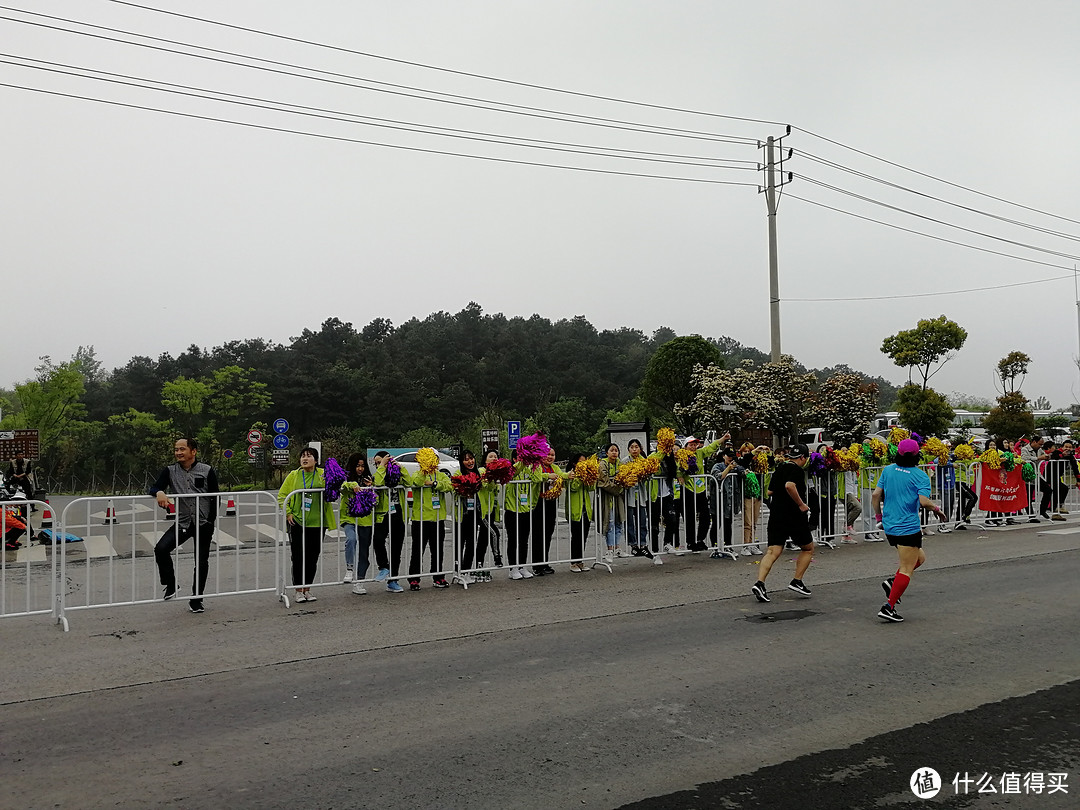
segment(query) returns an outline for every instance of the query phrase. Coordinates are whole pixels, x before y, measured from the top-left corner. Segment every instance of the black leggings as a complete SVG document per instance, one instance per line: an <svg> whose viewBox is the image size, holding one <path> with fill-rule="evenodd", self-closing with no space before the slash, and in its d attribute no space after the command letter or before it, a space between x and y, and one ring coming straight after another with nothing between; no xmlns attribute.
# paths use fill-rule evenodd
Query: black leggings
<svg viewBox="0 0 1080 810"><path fill-rule="evenodd" d="M531 523L531 512L516 512L507 510L505 514L505 525L507 532L507 554L509 565L515 567L528 563L529 542Z"/></svg>
<svg viewBox="0 0 1080 810"><path fill-rule="evenodd" d="M324 526L302 526L298 524L292 524L289 528L290 544L292 563L292 577L294 586L307 586L314 582L321 550Z"/></svg>
<svg viewBox="0 0 1080 810"><path fill-rule="evenodd" d="M438 580L443 564L443 547L445 535L445 523L441 521L420 521L414 520L411 524L412 542L409 569L410 580L420 574L423 548L427 546L430 550L430 571Z"/></svg>
<svg viewBox="0 0 1080 810"><path fill-rule="evenodd" d="M390 568L392 577L397 577L399 573L405 535L405 525L403 515L399 510L382 519L375 521L373 533L373 542L377 564L382 568ZM386 540L389 534L391 544L389 565L387 565Z"/></svg>
<svg viewBox="0 0 1080 810"><path fill-rule="evenodd" d="M589 519L583 510L580 520L571 520L570 528L571 542L571 559L576 562L580 562L583 558L584 544L588 538L591 524Z"/></svg>
<svg viewBox="0 0 1080 810"><path fill-rule="evenodd" d="M489 543L489 531L487 522L483 519L477 520L477 514L475 510L466 510L459 525L458 532L461 545L461 570L466 571L473 569L474 555L474 546L476 566L483 567Z"/></svg>

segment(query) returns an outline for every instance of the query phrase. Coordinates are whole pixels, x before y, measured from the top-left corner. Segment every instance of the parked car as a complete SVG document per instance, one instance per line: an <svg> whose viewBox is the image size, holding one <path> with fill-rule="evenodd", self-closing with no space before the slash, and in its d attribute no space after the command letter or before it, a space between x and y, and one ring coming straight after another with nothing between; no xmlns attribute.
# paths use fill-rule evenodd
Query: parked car
<svg viewBox="0 0 1080 810"><path fill-rule="evenodd" d="M419 471L419 465L416 459L417 451L412 451L394 456L394 461L398 463L403 469L408 471L412 475ZM449 476L460 473L460 463L450 455L437 451L439 458L439 470Z"/></svg>
<svg viewBox="0 0 1080 810"><path fill-rule="evenodd" d="M810 428L798 434L798 439L799 443L806 444L812 452L816 450L818 446L823 444L829 447L834 446L833 437L823 428Z"/></svg>

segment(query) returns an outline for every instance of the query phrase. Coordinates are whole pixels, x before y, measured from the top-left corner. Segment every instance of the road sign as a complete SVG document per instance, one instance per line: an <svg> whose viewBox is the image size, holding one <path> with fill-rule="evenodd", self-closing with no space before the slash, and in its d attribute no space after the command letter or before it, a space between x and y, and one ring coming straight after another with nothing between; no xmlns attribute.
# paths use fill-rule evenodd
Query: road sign
<svg viewBox="0 0 1080 810"><path fill-rule="evenodd" d="M277 434L272 439L273 447L277 450L286 450L289 446L290 442L288 436L284 434Z"/></svg>
<svg viewBox="0 0 1080 810"><path fill-rule="evenodd" d="M521 436L521 421L508 421L507 423L508 441L510 449L515 449Z"/></svg>
<svg viewBox="0 0 1080 810"><path fill-rule="evenodd" d="M231 459L233 455L233 451L230 449L224 449L223 454L224 458L229 459Z"/></svg>
<svg viewBox="0 0 1080 810"><path fill-rule="evenodd" d="M498 453L499 449L500 437L498 429L481 429L481 436L482 451L485 457L490 450Z"/></svg>
<svg viewBox="0 0 1080 810"><path fill-rule="evenodd" d="M262 441L263 435L261 431L257 429L250 429L247 434L247 440L249 444L258 444Z"/></svg>
<svg viewBox="0 0 1080 810"><path fill-rule="evenodd" d="M282 418L278 418L273 423L274 432L279 434L288 432L289 426L288 421Z"/></svg>
<svg viewBox="0 0 1080 810"><path fill-rule="evenodd" d="M287 466L289 462L289 451L286 449L273 449L271 459L273 466Z"/></svg>
<svg viewBox="0 0 1080 810"><path fill-rule="evenodd" d="M251 459L255 459L260 449L257 445L251 444L247 449L247 456Z"/></svg>

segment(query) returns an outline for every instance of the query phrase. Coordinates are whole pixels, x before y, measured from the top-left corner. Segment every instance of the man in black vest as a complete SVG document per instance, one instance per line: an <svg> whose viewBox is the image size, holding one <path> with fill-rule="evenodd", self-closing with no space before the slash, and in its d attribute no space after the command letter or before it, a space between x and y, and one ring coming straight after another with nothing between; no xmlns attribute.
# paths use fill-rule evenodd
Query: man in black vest
<svg viewBox="0 0 1080 810"><path fill-rule="evenodd" d="M195 538L195 566L193 574L193 597L188 603L192 613L204 613L202 596L207 578L210 547L217 515L218 501L216 494L219 490L216 474L210 465L196 461L198 442L192 438L179 438L174 445L175 463L164 467L148 493L155 498L159 506L166 509L174 502L167 497L168 490L179 496L175 522L163 535L155 546L155 555L165 600L173 599L177 591L172 552L190 538Z"/></svg>

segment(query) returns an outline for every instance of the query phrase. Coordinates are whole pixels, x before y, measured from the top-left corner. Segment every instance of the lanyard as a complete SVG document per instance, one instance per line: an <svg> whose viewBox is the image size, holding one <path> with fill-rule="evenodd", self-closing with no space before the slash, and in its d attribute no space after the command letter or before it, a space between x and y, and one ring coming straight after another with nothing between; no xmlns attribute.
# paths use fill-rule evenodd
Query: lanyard
<svg viewBox="0 0 1080 810"><path fill-rule="evenodd" d="M303 489L309 489L309 488L306 482L306 472L302 469L301 469ZM314 486L315 480L315 473L313 470L313 476L312 487Z"/></svg>

